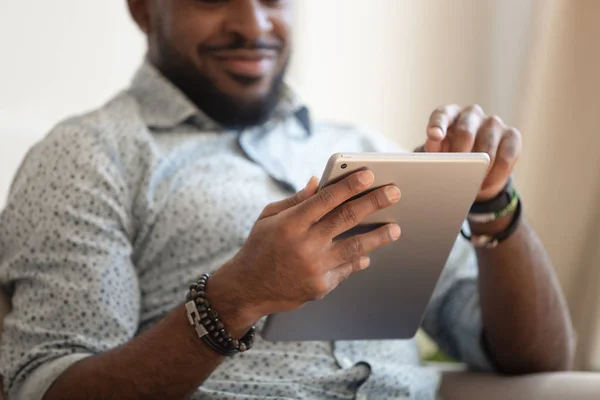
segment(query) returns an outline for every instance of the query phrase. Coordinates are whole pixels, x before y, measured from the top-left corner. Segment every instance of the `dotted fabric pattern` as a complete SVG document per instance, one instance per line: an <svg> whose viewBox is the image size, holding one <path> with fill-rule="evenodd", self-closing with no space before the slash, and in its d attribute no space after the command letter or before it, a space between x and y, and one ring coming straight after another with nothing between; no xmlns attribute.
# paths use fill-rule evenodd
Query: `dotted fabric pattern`
<svg viewBox="0 0 600 400"><path fill-rule="evenodd" d="M202 273L216 270L239 250L260 212L268 203L292 194L276 181L284 181L295 189L302 188L311 175L319 175L329 155L337 151L377 151L395 149L384 140L349 127L313 124L310 131L294 117L298 104L291 93L285 95L273 119L263 126L239 133L225 131L207 118L149 64L145 62L130 88L95 112L63 122L29 152L13 184L7 206L0 216L0 281L12 295L13 311L6 319L0 350L0 372L4 377L4 386L13 400L23 393L35 393L28 398L40 398L51 382L67 368L69 355L94 355L121 345L155 324L184 299L187 286ZM226 360L194 394L193 399L351 399L362 396L374 399L435 399L439 374L419 366L419 358L414 341L271 343L258 338L253 351ZM458 240L423 325L448 352L481 369L488 365L478 339L481 327L476 287L476 269L471 248Z"/></svg>

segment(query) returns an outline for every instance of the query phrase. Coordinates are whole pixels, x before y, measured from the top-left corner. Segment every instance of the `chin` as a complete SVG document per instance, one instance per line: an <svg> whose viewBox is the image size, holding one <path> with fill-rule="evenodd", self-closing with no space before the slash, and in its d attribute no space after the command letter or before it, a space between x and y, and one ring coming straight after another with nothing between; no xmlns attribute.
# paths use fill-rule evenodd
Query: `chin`
<svg viewBox="0 0 600 400"><path fill-rule="evenodd" d="M260 78L248 78L244 81L229 79L229 82L221 87L220 88L222 92L241 100L254 101L262 99L266 97L271 93L272 87L272 79L268 77L264 77Z"/></svg>

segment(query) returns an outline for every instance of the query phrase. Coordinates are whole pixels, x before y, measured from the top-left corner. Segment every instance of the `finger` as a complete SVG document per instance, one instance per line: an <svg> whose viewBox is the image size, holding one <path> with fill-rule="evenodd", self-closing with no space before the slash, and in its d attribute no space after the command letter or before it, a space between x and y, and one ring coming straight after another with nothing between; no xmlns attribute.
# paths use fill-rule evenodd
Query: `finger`
<svg viewBox="0 0 600 400"><path fill-rule="evenodd" d="M332 257L330 265L336 265L351 261L367 254L375 249L387 244L395 241L399 238L401 233L400 228L397 224L388 224L365 234L357 235L339 242L332 243L330 256Z"/></svg>
<svg viewBox="0 0 600 400"><path fill-rule="evenodd" d="M459 105L448 105L437 109L431 114L427 128L427 139L425 145L426 152L438 152L442 150L442 143L446 137L448 129L458 116L461 109Z"/></svg>
<svg viewBox="0 0 600 400"><path fill-rule="evenodd" d="M266 218L277 214L289 208L296 206L315 194L316 194L318 187L319 179L312 175L307 184L303 189L296 193L292 196L282 200L267 205L261 214L260 219Z"/></svg>
<svg viewBox="0 0 600 400"><path fill-rule="evenodd" d="M295 210L301 222L312 225L334 209L346 201L368 189L374 183L374 174L370 171L366 170L364 171L356 172L336 183L328 186L321 190L315 195L298 205Z"/></svg>
<svg viewBox="0 0 600 400"><path fill-rule="evenodd" d="M328 291L330 292L346 280L353 274L363 270L369 267L371 261L369 257L364 256L354 260L350 262L345 263L337 267L332 269L327 272L328 284Z"/></svg>
<svg viewBox="0 0 600 400"><path fill-rule="evenodd" d="M449 151L453 152L471 152L475 141L476 136L485 117L484 113L481 107L477 105L473 105L462 110L454 123L449 127L447 135L450 145Z"/></svg>
<svg viewBox="0 0 600 400"><path fill-rule="evenodd" d="M401 196L401 191L395 186L391 185L373 191L337 208L314 225L312 229L318 232L320 237L325 239L330 240L347 231L361 222L368 216L379 210L383 209L392 205L399 201Z"/></svg>
<svg viewBox="0 0 600 400"><path fill-rule="evenodd" d="M485 120L481 126L476 136L475 142L473 146L473 152L487 153L490 159L490 163L486 175L491 171L495 161L500 141L506 128L499 118L495 117L492 117Z"/></svg>
<svg viewBox="0 0 600 400"><path fill-rule="evenodd" d="M497 195L502 190L509 178L518 160L522 150L522 140L520 132L514 128L510 128L505 130L500 141L496 155L495 161L481 188L479 196L480 200L490 199Z"/></svg>

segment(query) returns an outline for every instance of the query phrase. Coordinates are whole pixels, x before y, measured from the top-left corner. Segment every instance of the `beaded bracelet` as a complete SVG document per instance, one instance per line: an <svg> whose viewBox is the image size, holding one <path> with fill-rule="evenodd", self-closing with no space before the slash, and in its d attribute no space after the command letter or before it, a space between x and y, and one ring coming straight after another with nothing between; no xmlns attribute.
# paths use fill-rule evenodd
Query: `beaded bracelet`
<svg viewBox="0 0 600 400"><path fill-rule="evenodd" d="M207 300L205 291L207 282L210 277L210 274L203 274L197 282L192 284L186 297L186 302L185 306L189 322L194 328L197 334L204 342L208 346L213 350L225 356L232 356L236 354L244 352L252 348L255 336L255 327L253 327L239 340L232 337L230 333L226 331L223 324L219 319L217 311L212 308L210 302Z"/></svg>
<svg viewBox="0 0 600 400"><path fill-rule="evenodd" d="M487 213L478 214L470 213L468 214L467 219L469 222L478 223L487 223L492 222L500 218L512 213L516 210L519 200L519 196L516 190L513 190L512 196L509 203L502 209L498 211Z"/></svg>

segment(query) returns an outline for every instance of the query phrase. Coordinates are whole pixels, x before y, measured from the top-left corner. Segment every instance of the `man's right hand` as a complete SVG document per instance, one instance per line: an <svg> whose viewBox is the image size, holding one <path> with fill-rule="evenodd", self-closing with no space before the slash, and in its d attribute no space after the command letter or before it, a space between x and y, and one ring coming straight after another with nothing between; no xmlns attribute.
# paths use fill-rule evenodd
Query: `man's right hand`
<svg viewBox="0 0 600 400"><path fill-rule="evenodd" d="M344 179L317 192L318 180L313 176L305 188L291 197L269 205L265 208L240 251L232 260L216 272L207 286L207 296L233 334L241 333L260 318L269 314L294 310L312 300L321 299L351 275L369 266L370 260L366 255L373 250L398 239L400 235L400 227L395 224L388 224L370 232L337 241L332 240L356 225L372 213L396 203L400 198L400 190L393 185L380 188L347 202L371 187L374 181L373 172L362 171L353 174Z"/></svg>

